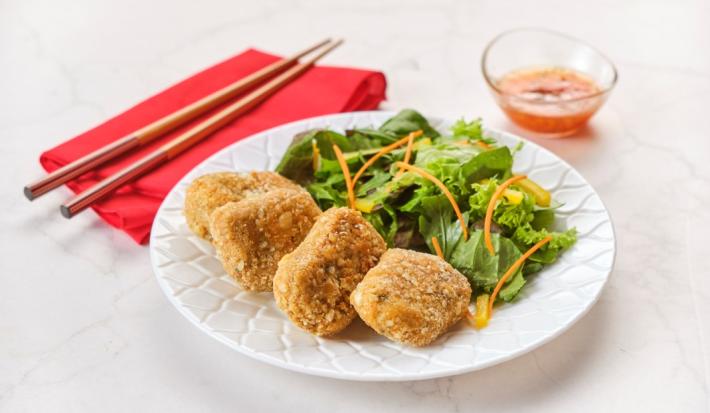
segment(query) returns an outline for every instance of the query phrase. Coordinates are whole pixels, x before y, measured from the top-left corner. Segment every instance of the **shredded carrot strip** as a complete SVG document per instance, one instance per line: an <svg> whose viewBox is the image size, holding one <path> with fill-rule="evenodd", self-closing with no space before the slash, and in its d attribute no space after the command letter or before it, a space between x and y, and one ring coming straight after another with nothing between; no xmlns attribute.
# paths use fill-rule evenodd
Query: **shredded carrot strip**
<svg viewBox="0 0 710 413"><path fill-rule="evenodd" d="M401 162L396 162L395 165L399 167L413 172L429 180L441 189L444 194L448 199L452 206L461 226L465 241L468 237L468 231L462 214L453 196L446 186L438 179L421 168Z"/></svg>
<svg viewBox="0 0 710 413"><path fill-rule="evenodd" d="M347 189L349 207L353 209L355 208L355 196L353 188L353 184L350 173L349 168L341 150L337 145L333 145L333 149L339 164L343 172Z"/></svg>
<svg viewBox="0 0 710 413"><path fill-rule="evenodd" d="M405 155L403 161L405 164L409 164L411 157L414 139L414 135L410 133L408 136L408 141L406 150ZM400 168L395 177L396 178L400 177L404 172L404 169Z"/></svg>
<svg viewBox="0 0 710 413"><path fill-rule="evenodd" d="M476 143L479 147L480 147L484 149L488 149L492 146L481 140L476 141Z"/></svg>
<svg viewBox="0 0 710 413"><path fill-rule="evenodd" d="M436 253L439 258L444 259L444 256L441 248L437 238L436 236L433 236L431 239L432 244Z"/></svg>
<svg viewBox="0 0 710 413"><path fill-rule="evenodd" d="M490 297L488 305L488 316L491 317L494 302L500 290L509 277L534 253L544 245L552 240L552 236L548 235L534 245L515 261L497 283Z"/></svg>
<svg viewBox="0 0 710 413"><path fill-rule="evenodd" d="M515 182L527 177L524 175L518 175L510 178L498 186L489 203L485 217L484 224L484 236L485 244L491 256L495 255L495 250L491 240L491 226L493 215L497 201L508 186Z"/></svg>
<svg viewBox="0 0 710 413"><path fill-rule="evenodd" d="M366 161L360 169L356 173L352 180L354 186L358 180L366 170L368 168L376 162L379 158L397 148L408 142L410 138L408 137L413 134L413 139L423 134L422 130L418 130L409 134L409 135L391 144L384 147L374 155Z"/></svg>
<svg viewBox="0 0 710 413"><path fill-rule="evenodd" d="M317 144L315 140L312 140L312 147L313 157L312 162L313 170L316 171L318 170L318 166L319 162L320 154Z"/></svg>

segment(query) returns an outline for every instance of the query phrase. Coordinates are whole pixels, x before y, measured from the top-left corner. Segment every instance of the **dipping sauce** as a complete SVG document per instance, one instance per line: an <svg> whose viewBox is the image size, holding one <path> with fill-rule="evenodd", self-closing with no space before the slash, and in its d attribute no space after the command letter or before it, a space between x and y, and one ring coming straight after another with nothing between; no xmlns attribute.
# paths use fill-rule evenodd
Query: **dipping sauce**
<svg viewBox="0 0 710 413"><path fill-rule="evenodd" d="M501 77L495 84L500 93L498 99L501 107L513 122L524 128L552 137L566 136L573 133L587 121L603 103L605 95L595 81L588 76L575 70L559 67L538 67L512 71Z"/></svg>

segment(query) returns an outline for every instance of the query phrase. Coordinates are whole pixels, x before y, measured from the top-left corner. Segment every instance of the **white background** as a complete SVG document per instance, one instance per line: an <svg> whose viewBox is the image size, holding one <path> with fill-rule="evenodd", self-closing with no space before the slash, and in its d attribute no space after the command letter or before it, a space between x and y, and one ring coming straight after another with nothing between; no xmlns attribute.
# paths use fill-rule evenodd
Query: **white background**
<svg viewBox="0 0 710 413"><path fill-rule="evenodd" d="M493 411L497 412L642 411L710 411L710 111L710 3L698 1L488 1L325 1L315 2L249 1L195 2L127 0L122 2L0 0L0 373L0 411L373 411L404 412ZM327 35L346 37L347 43L326 59L327 63L383 69L389 80L387 108L414 107L426 113L451 116L482 116L489 126L518 132L499 112L485 88L478 66L484 43L502 30L523 26L544 26L583 38L604 51L619 67L620 81L610 100L579 138L537 141L575 166L593 184L610 210L617 230L618 248L616 269L597 306L569 332L539 350L496 367L458 377L411 383L356 383L311 377L274 368L239 355L193 328L163 297L151 272L147 248L135 245L127 236L109 228L89 212L69 221L60 217L56 206L70 194L63 188L31 204L20 194L23 185L43 174L36 159L41 151L98 123L196 71L251 46L286 55Z"/></svg>

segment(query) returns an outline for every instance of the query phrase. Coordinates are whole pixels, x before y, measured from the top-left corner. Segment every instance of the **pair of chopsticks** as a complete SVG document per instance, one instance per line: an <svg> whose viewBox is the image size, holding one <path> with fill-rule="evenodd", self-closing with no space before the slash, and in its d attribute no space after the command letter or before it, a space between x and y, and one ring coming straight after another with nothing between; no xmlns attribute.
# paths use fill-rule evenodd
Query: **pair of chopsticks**
<svg viewBox="0 0 710 413"><path fill-rule="evenodd" d="M24 187L24 193L27 198L32 200L135 148L140 147L166 133L267 80L268 82L196 125L138 161L101 181L60 206L61 214L67 218L71 218L111 192L162 164L169 161L267 99L281 88L308 70L320 59L342 43L341 39L333 41L327 39L288 58L282 59L201 99L77 160L66 165L49 174L45 178ZM298 62L301 58L321 48L317 54L302 62Z"/></svg>

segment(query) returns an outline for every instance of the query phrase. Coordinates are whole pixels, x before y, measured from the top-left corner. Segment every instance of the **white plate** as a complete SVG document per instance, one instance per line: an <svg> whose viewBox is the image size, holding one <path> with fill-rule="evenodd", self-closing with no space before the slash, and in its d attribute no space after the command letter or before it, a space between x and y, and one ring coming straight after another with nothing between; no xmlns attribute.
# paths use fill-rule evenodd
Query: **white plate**
<svg viewBox="0 0 710 413"><path fill-rule="evenodd" d="M389 112L356 112L319 117L292 123L260 133L231 145L200 164L180 181L164 200L153 225L150 244L152 262L159 284L169 299L182 314L205 333L241 353L276 366L305 373L343 379L371 381L417 380L459 374L497 364L530 351L558 336L584 315L597 300L612 269L615 253L615 241L611 220L600 198L584 178L569 165L547 150L528 141L515 157L514 172L527 174L542 186L551 190L555 199L565 204L557 213L560 228L577 227L580 240L557 261L530 279L518 301L497 308L488 328L477 331L461 323L426 348L413 348L394 343L375 333L358 320L335 338L315 337L296 328L276 306L271 294L245 292L224 272L210 244L198 238L189 231L182 212L185 189L194 178L210 172L223 171L273 170L295 134L313 128L330 128L341 131L353 127L377 126L395 113ZM489 130L487 134L512 147L522 139L507 133ZM454 120L429 118L433 126L440 130L447 128Z"/></svg>

